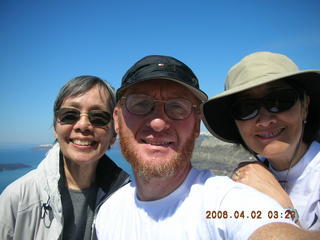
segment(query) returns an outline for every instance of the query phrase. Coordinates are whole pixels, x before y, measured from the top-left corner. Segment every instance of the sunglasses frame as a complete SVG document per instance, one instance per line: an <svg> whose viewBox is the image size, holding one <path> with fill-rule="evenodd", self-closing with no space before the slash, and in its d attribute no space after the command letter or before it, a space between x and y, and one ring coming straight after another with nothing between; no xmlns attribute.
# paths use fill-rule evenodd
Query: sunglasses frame
<svg viewBox="0 0 320 240"><path fill-rule="evenodd" d="M109 112L101 110L92 110L88 112L82 112L79 110L75 108L61 108L55 113L57 114L57 118L62 125L71 124L69 125L74 124L80 120L81 116L87 116L89 121L92 126L97 127L106 127L112 120L112 116ZM104 114L104 115L108 116L108 119L107 119L105 124L102 125L98 124L95 123L93 118L95 118L95 117L91 115L95 113L93 112L99 112ZM61 121L62 114L65 112L71 111L69 112L77 112L77 116L76 114L73 115L77 117L76 118L75 120L67 122L62 120Z"/></svg>
<svg viewBox="0 0 320 240"><path fill-rule="evenodd" d="M261 107L264 107L268 112L273 113L281 113L287 111L292 108L295 104L301 97L301 93L295 89L293 88L289 88L287 89L283 89L268 93L264 97L260 98L246 98L239 100L236 101L232 104L230 109L231 115L235 120L244 121L250 120L254 118L259 115L259 114ZM279 94L279 95L289 96L285 94L280 94L280 92L285 93L290 93L295 99L289 107L283 110L282 109L274 111L271 110L266 102L273 95ZM237 104L238 105L239 105L241 101L245 101L255 103L256 107L256 109L246 116L242 117L242 118L237 116L233 110Z"/></svg>
<svg viewBox="0 0 320 240"><path fill-rule="evenodd" d="M164 103L164 111L169 118L173 120L183 120L188 118L191 114L193 109L195 109L197 114L198 112L199 114L199 107L191 102L190 100L183 98L174 98L166 100L161 100L155 99L150 96L143 94L130 94L127 96L120 97L122 102L125 106L128 112L129 112L132 114L140 116L145 116L151 113L154 109L155 103L157 102ZM127 105L127 100L130 95L141 95L149 97L152 101L153 105L149 112L148 112L144 114L140 114L130 111ZM187 116L186 116L183 118L174 118L167 113L166 108L166 103L175 99L182 99L189 102L190 104L190 111Z"/></svg>

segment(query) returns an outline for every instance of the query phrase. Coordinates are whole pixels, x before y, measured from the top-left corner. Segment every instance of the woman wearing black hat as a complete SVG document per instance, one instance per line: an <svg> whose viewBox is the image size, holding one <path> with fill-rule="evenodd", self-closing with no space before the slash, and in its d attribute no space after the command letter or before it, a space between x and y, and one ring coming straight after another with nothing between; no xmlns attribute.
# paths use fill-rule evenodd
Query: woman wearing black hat
<svg viewBox="0 0 320 240"><path fill-rule="evenodd" d="M316 141L320 126L320 71L312 70L301 71L289 58L283 55L267 52L257 52L246 57L230 69L226 82L226 91L214 97L202 106L205 124L213 135L224 141L240 144L257 157L258 162L239 167L232 176L234 180L251 186L265 193L274 198L285 208L289 208L295 221L300 223L303 228L310 230L320 230L320 143Z"/></svg>

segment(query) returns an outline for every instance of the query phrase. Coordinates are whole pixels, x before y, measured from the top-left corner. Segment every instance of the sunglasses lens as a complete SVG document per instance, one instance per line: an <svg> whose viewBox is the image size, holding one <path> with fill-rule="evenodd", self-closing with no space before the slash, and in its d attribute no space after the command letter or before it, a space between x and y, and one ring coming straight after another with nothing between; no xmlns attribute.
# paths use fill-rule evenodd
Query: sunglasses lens
<svg viewBox="0 0 320 240"><path fill-rule="evenodd" d="M275 113L283 112L289 110L296 102L299 96L297 92L293 90L289 89L287 90L283 90L275 92L270 94L264 98L264 104L265 106L270 112Z"/></svg>
<svg viewBox="0 0 320 240"><path fill-rule="evenodd" d="M150 97L146 95L138 94L133 94L128 96L127 95L125 104L128 111L134 114L139 115L145 115L149 113L152 109L154 105L153 99Z"/></svg>
<svg viewBox="0 0 320 240"><path fill-rule="evenodd" d="M172 99L166 102L165 107L165 111L168 116L173 119L177 120L181 120L186 118L191 114L192 110L192 103L189 101L185 99L181 98L177 99Z"/></svg>
<svg viewBox="0 0 320 240"><path fill-rule="evenodd" d="M72 124L79 120L80 116L80 112L77 110L75 109L63 108L59 110L58 115L58 119L60 120L61 124Z"/></svg>
<svg viewBox="0 0 320 240"><path fill-rule="evenodd" d="M231 112L233 117L238 120L248 120L253 118L258 115L259 109L259 103L257 103L257 101L249 99L247 100L242 100L232 105Z"/></svg>
<svg viewBox="0 0 320 240"><path fill-rule="evenodd" d="M97 126L105 126L110 122L111 118L111 117L110 113L103 111L97 110L93 110L89 112L89 119L92 125Z"/></svg>
<svg viewBox="0 0 320 240"><path fill-rule="evenodd" d="M58 120L59 118L61 124L73 124L77 122L80 118L80 111L76 109L70 108L63 108L58 111ZM110 122L111 118L111 117L110 113L104 111L98 110L93 110L88 113L89 120L92 125L97 126L105 126Z"/></svg>
<svg viewBox="0 0 320 240"><path fill-rule="evenodd" d="M286 90L281 90L271 93L267 95L261 99L248 99L240 100L231 106L231 113L234 119L241 120L248 120L253 118L257 116L259 112L261 105L265 107L269 112L274 113L278 113L283 112L288 110L295 104L299 97L299 93L292 89L284 89Z"/></svg>

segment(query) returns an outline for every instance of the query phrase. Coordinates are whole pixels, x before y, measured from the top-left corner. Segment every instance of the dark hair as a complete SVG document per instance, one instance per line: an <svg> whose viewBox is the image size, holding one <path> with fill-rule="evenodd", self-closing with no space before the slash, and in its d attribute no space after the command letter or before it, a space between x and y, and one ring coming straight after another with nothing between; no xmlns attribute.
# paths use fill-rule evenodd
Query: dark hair
<svg viewBox="0 0 320 240"><path fill-rule="evenodd" d="M54 115L53 124L55 129L57 118L57 112L60 108L64 100L69 97L73 97L81 95L87 92L96 85L105 90L110 96L111 101L106 102L106 105L110 107L111 113L113 112L115 105L115 91L111 85L99 78L95 76L86 75L82 75L74 78L68 81L60 90L56 98L53 111L54 111ZM112 130L114 131L113 127L112 125ZM112 124L113 126L113 122L112 120Z"/></svg>

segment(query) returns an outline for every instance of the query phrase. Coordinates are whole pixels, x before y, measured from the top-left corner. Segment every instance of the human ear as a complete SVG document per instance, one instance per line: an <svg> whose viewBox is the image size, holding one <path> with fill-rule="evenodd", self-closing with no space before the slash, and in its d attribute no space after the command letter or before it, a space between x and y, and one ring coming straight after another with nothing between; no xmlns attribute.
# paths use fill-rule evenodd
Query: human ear
<svg viewBox="0 0 320 240"><path fill-rule="evenodd" d="M119 112L120 110L121 109L116 106L113 112L114 126L115 131L118 135L119 133L119 123L118 125L119 115L120 113Z"/></svg>
<svg viewBox="0 0 320 240"><path fill-rule="evenodd" d="M201 121L199 117L197 115L197 118L195 120L195 126L194 124L193 134L194 138L195 138L199 137L200 133L200 125Z"/></svg>

